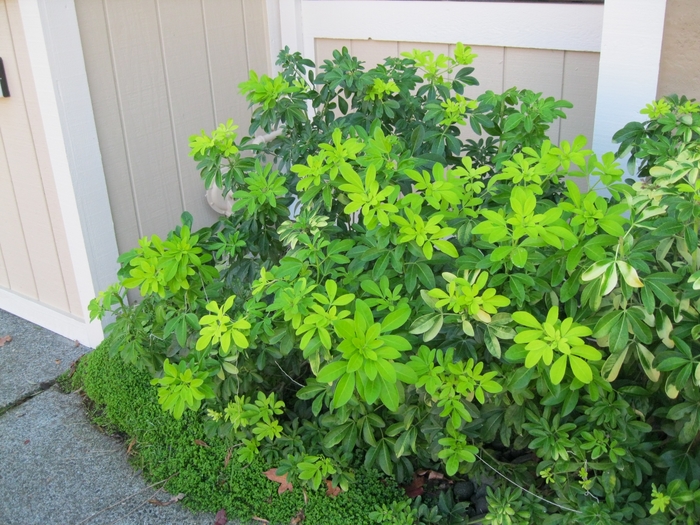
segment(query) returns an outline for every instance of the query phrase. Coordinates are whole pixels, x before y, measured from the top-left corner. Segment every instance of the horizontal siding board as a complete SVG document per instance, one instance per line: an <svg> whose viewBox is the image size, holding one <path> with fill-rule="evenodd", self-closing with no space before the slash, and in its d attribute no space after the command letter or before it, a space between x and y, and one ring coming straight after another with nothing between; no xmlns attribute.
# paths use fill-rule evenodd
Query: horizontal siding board
<svg viewBox="0 0 700 525"><path fill-rule="evenodd" d="M121 115L134 192L140 231L144 235L156 234L163 236L178 223L183 204L179 185L170 117L157 11L155 2L139 0L123 0L107 3L107 17L112 41L117 87L121 101Z"/></svg>
<svg viewBox="0 0 700 525"><path fill-rule="evenodd" d="M200 1L184 0L159 0L158 5L172 130L180 189L185 210L193 215L195 228L209 226L216 218L216 214L208 204L205 198L202 183L194 161L189 155L189 136L201 129L211 130L215 125L202 8Z"/></svg>
<svg viewBox="0 0 700 525"><path fill-rule="evenodd" d="M91 98L107 187L119 252L125 252L136 246L136 242L142 234L139 225L125 140L120 105L120 99L115 77L109 26L106 18L105 5L102 1L88 0L76 0L75 4L89 84Z"/></svg>

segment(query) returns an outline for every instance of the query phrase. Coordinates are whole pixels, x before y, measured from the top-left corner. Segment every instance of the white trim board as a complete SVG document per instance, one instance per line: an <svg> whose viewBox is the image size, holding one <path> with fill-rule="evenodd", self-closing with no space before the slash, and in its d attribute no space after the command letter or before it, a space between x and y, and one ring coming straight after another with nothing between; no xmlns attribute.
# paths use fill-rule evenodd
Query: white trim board
<svg viewBox="0 0 700 525"><path fill-rule="evenodd" d="M288 45L294 50L299 49L299 32L303 43L302 54L313 59L315 38L346 39L367 39L393 41L439 43L455 43L459 41L469 45L529 48L600 52L604 6L599 4L544 4L522 3L404 1L378 0L301 0L301 22L298 16L298 1L283 0L280 10L282 45Z"/></svg>
<svg viewBox="0 0 700 525"><path fill-rule="evenodd" d="M0 308L6 311L67 338L71 340L78 341L85 346L95 348L104 338L101 325L97 322L89 324L70 315L47 306L32 299L24 297L0 287Z"/></svg>
<svg viewBox="0 0 700 525"><path fill-rule="evenodd" d="M98 291L110 285L116 278L118 252L85 68L74 0L19 0L19 4L37 97L50 160L83 315L83 330L90 334L89 344L98 344L102 337L101 326L97 322L88 328L88 304ZM26 310L35 318L30 320L60 333L59 327L50 327L35 313L42 311L47 314L46 323L55 323L57 318L47 313L51 308Z"/></svg>
<svg viewBox="0 0 700 525"><path fill-rule="evenodd" d="M594 151L599 154L618 149L611 141L613 134L629 122L643 120L640 110L656 98L658 83L666 4L666 0L606 0L601 49L593 145Z"/></svg>

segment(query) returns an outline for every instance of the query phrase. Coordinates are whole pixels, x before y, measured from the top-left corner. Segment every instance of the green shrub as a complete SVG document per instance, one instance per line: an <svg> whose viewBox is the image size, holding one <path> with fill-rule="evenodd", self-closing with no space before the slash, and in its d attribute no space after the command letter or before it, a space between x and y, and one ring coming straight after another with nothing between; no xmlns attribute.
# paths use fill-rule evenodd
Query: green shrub
<svg viewBox="0 0 700 525"><path fill-rule="evenodd" d="M473 101L463 96L465 85L475 85L470 48L458 45L454 58L416 51L367 71L343 49L314 72L312 63L284 50L280 55L281 73L275 78L253 75L241 86L253 106L252 128L281 134L261 146L246 136L237 142L232 122L191 139L193 154L204 180L234 194L232 216L193 234L189 215L164 241L154 236L121 258L121 281L93 302L93 314L116 311L110 351L150 372L163 408L177 418L202 419L206 432L237 445L237 461L270 465L292 482L317 491L326 479L352 493L358 462L408 485L425 469L489 484L487 523L669 523L698 517L700 458L696 437L700 428L700 367L698 361L700 266L699 105L669 96L646 109L649 122L629 125L615 136L641 163L642 181L626 181L613 153L594 156L583 137L556 146L546 139L547 129L570 103L513 88L500 95L488 91ZM476 512L447 490L425 494L448 523ZM427 520L400 504L375 508L371 518L393 522ZM145 299L136 306L126 306L124 288L139 288ZM462 140L459 128L467 123L486 139Z"/></svg>

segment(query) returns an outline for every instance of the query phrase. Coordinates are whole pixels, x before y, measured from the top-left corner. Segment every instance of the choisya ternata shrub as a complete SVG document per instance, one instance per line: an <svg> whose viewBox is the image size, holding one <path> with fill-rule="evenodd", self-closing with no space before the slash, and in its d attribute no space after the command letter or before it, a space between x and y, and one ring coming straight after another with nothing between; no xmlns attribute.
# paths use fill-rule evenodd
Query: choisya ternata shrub
<svg viewBox="0 0 700 525"><path fill-rule="evenodd" d="M546 139L549 126L571 104L522 89L465 97L465 86L474 86L471 49L458 44L454 57L415 51L368 70L344 48L318 68L298 54L281 52L277 77L254 74L241 86L253 109L250 131L277 132L266 144L237 136L233 122L191 138L192 153L207 187L215 184L234 197L232 215L194 233L189 216L163 240L153 235L121 258L120 281L92 303L95 317L114 312L112 352L151 371L163 409L179 418L186 409L198 411L210 432L237 443L237 459L245 464L260 456L290 480L317 489L326 481L352 491L353 470L361 463L408 483L418 468L444 471L448 476L490 481L486 523L685 523L698 517L700 458L700 345L700 254L699 107L692 101L670 96L647 107L648 122L630 124L615 137L640 165L641 179L625 182L614 153L594 156L583 137L556 145ZM126 288L139 288L144 300L130 307L124 296ZM418 510L402 509L406 521L421 520ZM470 126L479 140L463 140L462 126ZM391 509L377 509L377 520L390 520Z"/></svg>

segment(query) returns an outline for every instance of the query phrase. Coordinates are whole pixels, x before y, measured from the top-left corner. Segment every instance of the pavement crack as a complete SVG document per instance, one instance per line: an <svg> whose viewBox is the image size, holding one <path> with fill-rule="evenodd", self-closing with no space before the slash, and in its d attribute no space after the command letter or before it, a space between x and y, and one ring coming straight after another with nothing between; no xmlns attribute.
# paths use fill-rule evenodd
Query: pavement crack
<svg viewBox="0 0 700 525"><path fill-rule="evenodd" d="M49 389L56 384L57 379L47 381L38 383L35 388L9 403L9 404L0 407L0 416L4 415L6 412L23 404L34 397Z"/></svg>

